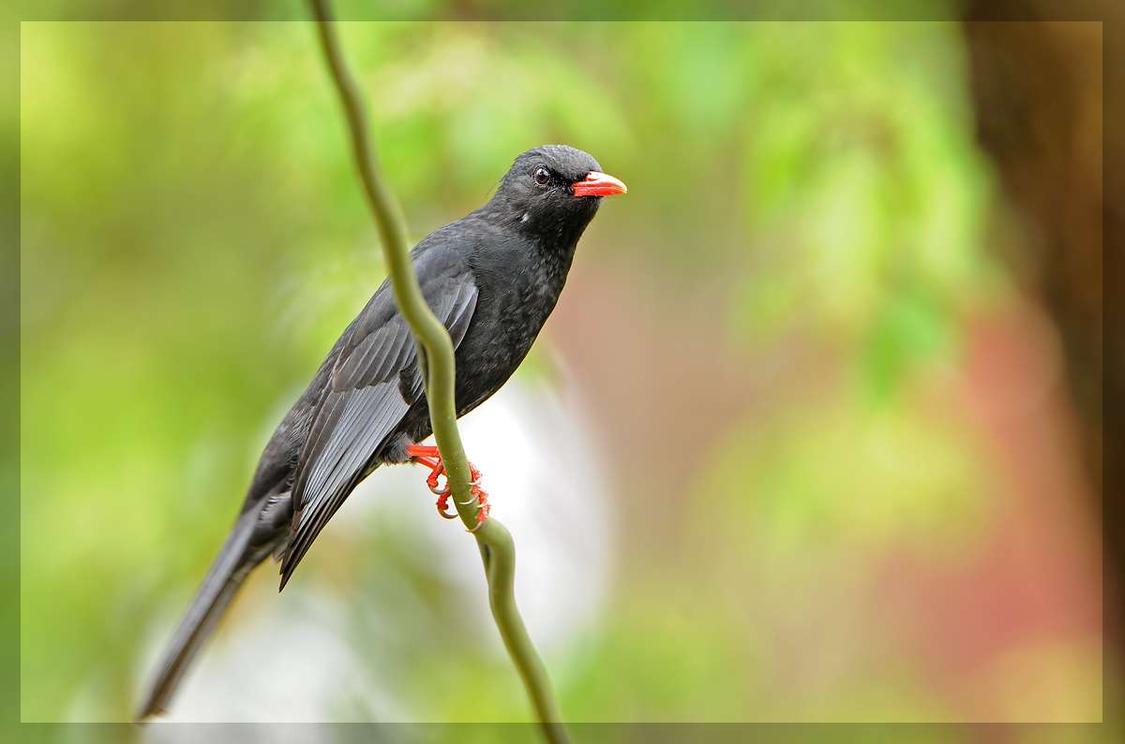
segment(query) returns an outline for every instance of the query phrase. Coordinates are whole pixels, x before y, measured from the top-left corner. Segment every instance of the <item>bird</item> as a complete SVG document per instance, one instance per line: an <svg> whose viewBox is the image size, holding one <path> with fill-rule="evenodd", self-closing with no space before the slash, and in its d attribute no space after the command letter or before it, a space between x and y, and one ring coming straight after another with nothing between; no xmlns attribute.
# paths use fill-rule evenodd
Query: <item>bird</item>
<svg viewBox="0 0 1125 744"><path fill-rule="evenodd" d="M307 387L280 422L264 448L235 522L160 660L136 716L140 721L165 712L184 674L250 572L271 556L280 563L282 590L321 531L359 482L383 465L418 463L431 469L426 483L438 495L437 510L447 517L447 493L436 484L444 469L438 449L419 444L432 434L418 352L407 323L397 309L390 282L384 281L334 344ZM560 298L581 235L598 210L603 197L627 193L625 183L605 173L590 153L565 145L544 145L519 154L485 205L424 237L411 251L412 264L427 304L449 333L456 353L455 405L458 418L470 412L494 394L518 368ZM481 500L477 520L488 519L490 506L473 467L474 494Z"/></svg>

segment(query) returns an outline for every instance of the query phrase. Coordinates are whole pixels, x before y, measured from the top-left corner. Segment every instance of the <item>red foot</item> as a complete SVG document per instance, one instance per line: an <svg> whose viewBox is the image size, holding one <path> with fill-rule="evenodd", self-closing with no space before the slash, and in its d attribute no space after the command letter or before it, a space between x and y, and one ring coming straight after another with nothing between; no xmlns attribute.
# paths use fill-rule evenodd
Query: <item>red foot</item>
<svg viewBox="0 0 1125 744"><path fill-rule="evenodd" d="M431 472L427 477L426 482L431 492L438 496L436 506L439 513L443 518L454 519L458 516L456 512L448 510L449 494L448 479L444 486L439 486L439 477L447 474L438 447L414 444L407 447L407 453L413 461L430 468ZM471 495L478 502L477 523L470 531L476 531L484 521L488 519L491 507L488 501L488 494L479 485L481 474L476 467L469 463L471 482Z"/></svg>

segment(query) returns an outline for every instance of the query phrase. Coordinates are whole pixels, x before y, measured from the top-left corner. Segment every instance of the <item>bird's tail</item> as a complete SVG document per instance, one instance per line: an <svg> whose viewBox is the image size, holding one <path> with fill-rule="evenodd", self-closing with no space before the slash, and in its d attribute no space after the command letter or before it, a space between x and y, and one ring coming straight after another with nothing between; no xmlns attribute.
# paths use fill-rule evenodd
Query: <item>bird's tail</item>
<svg viewBox="0 0 1125 744"><path fill-rule="evenodd" d="M249 509L240 516L205 578L162 658L144 700L136 715L138 721L162 713L166 708L189 664L213 630L247 575L270 553L269 549L254 545L255 528L259 515L257 509Z"/></svg>

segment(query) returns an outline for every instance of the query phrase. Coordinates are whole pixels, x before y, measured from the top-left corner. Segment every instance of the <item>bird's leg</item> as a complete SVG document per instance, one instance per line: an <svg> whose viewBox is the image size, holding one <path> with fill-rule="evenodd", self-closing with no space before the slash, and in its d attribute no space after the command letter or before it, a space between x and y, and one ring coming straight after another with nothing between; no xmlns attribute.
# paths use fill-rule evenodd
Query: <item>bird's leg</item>
<svg viewBox="0 0 1125 744"><path fill-rule="evenodd" d="M432 492L439 497L436 504L439 514L446 519L453 519L457 517L457 513L448 511L449 488L448 479L439 449L435 446L431 446L412 444L407 447L407 454L412 461L430 468L431 472L427 478L427 485ZM488 495L480 486L481 474L473 464L469 463L471 482L471 493L480 506L477 516L477 525L470 531L475 531L488 517L491 507L488 501ZM446 474L446 484L440 487L438 478Z"/></svg>

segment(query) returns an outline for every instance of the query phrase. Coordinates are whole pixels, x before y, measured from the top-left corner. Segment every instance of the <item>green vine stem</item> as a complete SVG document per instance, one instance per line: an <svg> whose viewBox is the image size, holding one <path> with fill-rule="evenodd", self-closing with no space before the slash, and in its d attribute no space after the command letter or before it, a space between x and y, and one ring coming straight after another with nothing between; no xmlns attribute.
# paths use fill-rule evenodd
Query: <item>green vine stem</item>
<svg viewBox="0 0 1125 744"><path fill-rule="evenodd" d="M479 504L471 493L470 470L456 422L455 399L455 365L453 347L448 332L426 304L411 262L405 220L396 200L380 175L361 94L345 63L335 31L328 0L311 0L320 43L346 116L354 156L366 199L374 218L388 267L396 303L423 353L427 396L432 427L447 472L448 482L459 515L466 528L476 527ZM544 664L534 646L519 613L514 596L515 548L511 534L496 518L488 518L474 534L483 560L489 591L490 607L501 637L525 687L546 739L552 743L567 741Z"/></svg>

